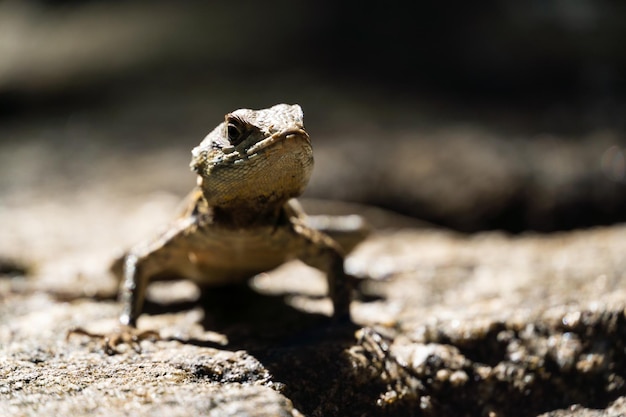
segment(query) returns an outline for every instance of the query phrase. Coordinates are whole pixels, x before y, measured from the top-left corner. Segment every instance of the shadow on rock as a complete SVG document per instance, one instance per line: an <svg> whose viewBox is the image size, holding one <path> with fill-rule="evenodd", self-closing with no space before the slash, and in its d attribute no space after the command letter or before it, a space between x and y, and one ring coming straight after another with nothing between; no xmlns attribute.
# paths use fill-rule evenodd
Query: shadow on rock
<svg viewBox="0 0 626 417"><path fill-rule="evenodd" d="M177 340L182 343L235 351L245 351L257 358L270 373L273 380L285 395L306 415L338 415L347 416L381 412L376 401L385 390L385 384L376 373L365 377L359 370L350 351L356 347L359 327L349 322L337 322L324 315L301 311L290 306L285 301L285 295L263 295L244 285L238 285L211 289L203 293L200 301L181 303L164 307L155 303L148 303L145 311L151 314L161 314L165 311L184 310L200 304L205 308L205 318L202 324L205 329L222 333L227 337L228 343L225 347L212 342L196 340Z"/></svg>

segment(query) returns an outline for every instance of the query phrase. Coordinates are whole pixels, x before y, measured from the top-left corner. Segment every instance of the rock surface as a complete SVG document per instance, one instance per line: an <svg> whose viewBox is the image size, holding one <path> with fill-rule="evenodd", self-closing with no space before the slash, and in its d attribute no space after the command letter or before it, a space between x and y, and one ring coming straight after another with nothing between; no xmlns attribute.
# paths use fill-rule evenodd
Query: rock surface
<svg viewBox="0 0 626 417"><path fill-rule="evenodd" d="M542 12L535 7L476 8L466 3L433 8L430 13L398 15L393 8L318 7L320 2L278 2L280 14L266 4L174 6L172 2L151 2L148 14L142 2L5 2L0 8L0 176L0 416L372 416L626 416L624 294L626 225L549 235L488 233L460 235L372 208L320 202L308 205L311 211L362 212L378 231L349 258L348 268L365 277L353 307L355 326L329 325L323 278L298 263L253 278L249 287L216 289L199 303L197 289L188 283L153 285L140 328L159 331L162 339L125 347L115 356L105 354L100 340L83 336L76 328L103 333L115 328L121 306L115 301L116 285L106 268L120 250L152 234L165 224L195 180L187 169L190 150L225 112L239 107L262 108L282 101L302 104L315 146L317 167L307 195L377 205L466 232L488 229L553 231L626 221L626 144L624 111L622 6L555 3Z"/></svg>
<svg viewBox="0 0 626 417"><path fill-rule="evenodd" d="M617 226L550 235L527 234L516 237L494 232L468 236L431 228L381 229L353 253L346 264L353 274L370 276L362 282L359 299L352 305L356 326L331 326L324 317L330 309L322 275L296 262L252 279L250 287L218 289L199 307L196 289L187 283L153 285L146 315L140 318L139 328L159 330L164 340L125 347L119 355L106 356L100 341L69 331L78 327L99 333L114 329L120 306L114 299L115 285L105 268L117 249L153 232L171 215L178 198L163 193L112 198L102 186L85 189L61 203L29 201L23 196L3 205L0 215L2 267L0 321L0 414L4 416L89 415L209 415L288 416L435 415L440 416L487 415L616 416L625 413L626 301L626 226Z"/></svg>

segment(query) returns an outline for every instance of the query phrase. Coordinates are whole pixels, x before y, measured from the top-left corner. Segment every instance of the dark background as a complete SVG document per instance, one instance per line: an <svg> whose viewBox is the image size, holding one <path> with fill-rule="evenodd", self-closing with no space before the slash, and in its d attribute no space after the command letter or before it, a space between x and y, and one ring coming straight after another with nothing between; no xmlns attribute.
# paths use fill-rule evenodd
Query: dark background
<svg viewBox="0 0 626 417"><path fill-rule="evenodd" d="M466 232L489 229L554 231L626 220L626 77L626 3L619 1L490 1L475 4L469 2L241 1L224 2L106 1L7 1L0 4L0 141L3 153L13 152L28 142L56 152L53 174L72 184L77 173L66 167L87 155L97 164L94 152L138 156L162 150L185 154L229 111L242 107L261 108L280 102L300 103L317 152L317 169L307 196L348 200L376 205ZM0 181L0 191L8 195L20 187L46 187L46 181L21 181L27 177L19 173ZM182 195L189 184L162 185Z"/></svg>

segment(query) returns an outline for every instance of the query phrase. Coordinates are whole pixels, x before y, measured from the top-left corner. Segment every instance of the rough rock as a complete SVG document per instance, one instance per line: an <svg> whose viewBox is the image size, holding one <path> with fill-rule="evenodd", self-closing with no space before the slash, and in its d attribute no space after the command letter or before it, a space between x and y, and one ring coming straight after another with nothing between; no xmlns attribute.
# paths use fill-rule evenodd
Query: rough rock
<svg viewBox="0 0 626 417"><path fill-rule="evenodd" d="M101 210L102 196L92 189L74 197L71 204L5 204L0 219L6 238L0 244L4 258L0 291L2 297L0 343L0 414L9 416L70 414L135 415L327 415L489 415L616 416L624 413L626 319L624 309L626 226L616 226L550 235L485 233L469 236L431 228L405 228L378 231L352 254L346 265L353 274L365 276L353 309L356 326L331 326L325 316L331 308L325 295L323 276L296 262L254 278L249 287L219 289L199 307L196 289L187 283L155 285L139 328L159 330L164 340L125 347L119 355L107 356L100 341L70 331L78 327L102 333L114 328L120 305L114 300L115 285L105 268L119 246L120 219L124 217L126 243L152 231L168 217L177 199L161 194L108 199L108 210Z"/></svg>

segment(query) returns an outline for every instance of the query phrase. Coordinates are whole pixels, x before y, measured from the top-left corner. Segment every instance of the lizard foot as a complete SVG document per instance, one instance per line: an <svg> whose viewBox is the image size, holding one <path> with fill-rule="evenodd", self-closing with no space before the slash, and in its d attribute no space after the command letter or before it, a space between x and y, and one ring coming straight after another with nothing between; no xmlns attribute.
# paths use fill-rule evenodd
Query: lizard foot
<svg viewBox="0 0 626 417"><path fill-rule="evenodd" d="M131 347L135 352L140 353L141 349L140 342L145 340L156 341L161 340L160 334L156 331L152 330L146 330L140 331L134 327L122 325L110 333L106 334L99 334L90 332L82 328L78 328L70 329L67 334L66 339L68 339L73 335L80 335L102 340L102 347L105 353L109 355L114 355L122 352L117 347L124 344Z"/></svg>

